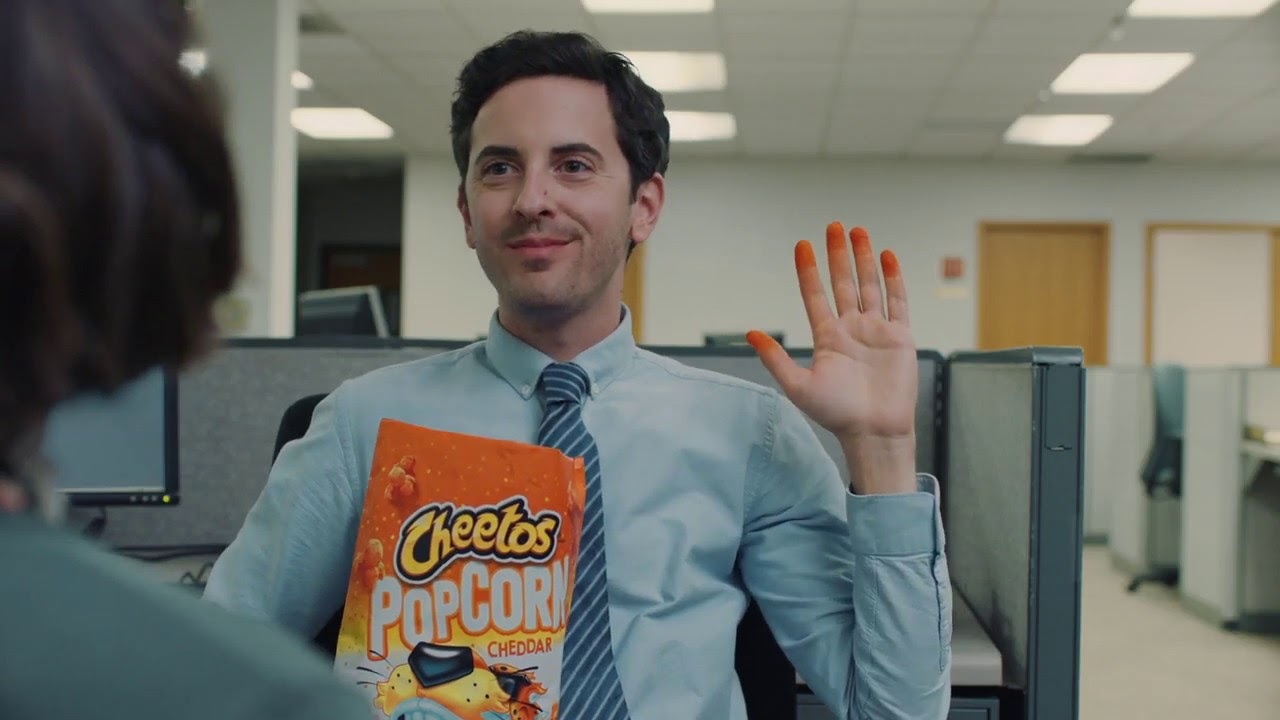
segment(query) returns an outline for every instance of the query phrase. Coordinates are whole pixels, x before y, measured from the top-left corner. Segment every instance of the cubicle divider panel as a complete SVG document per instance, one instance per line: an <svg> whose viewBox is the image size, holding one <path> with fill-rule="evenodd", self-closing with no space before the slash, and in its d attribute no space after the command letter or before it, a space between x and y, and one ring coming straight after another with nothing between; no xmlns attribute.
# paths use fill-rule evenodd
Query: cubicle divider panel
<svg viewBox="0 0 1280 720"><path fill-rule="evenodd" d="M1280 548L1280 431L1280 373L1280 368L1257 368L1244 371L1243 378L1244 425L1266 432L1261 442L1252 439L1245 444L1248 448L1248 460L1243 458L1240 496L1238 569L1239 623L1242 630L1280 633L1280 564L1276 560L1275 548Z"/></svg>
<svg viewBox="0 0 1280 720"><path fill-rule="evenodd" d="M1075 720L1078 712L1079 643L1085 389L1081 351L1067 348L1029 348L1000 352L955 354L947 361L946 404L947 493L945 499L949 561L956 593L971 607L1003 656L1006 686L1024 691L1027 718Z"/></svg>
<svg viewBox="0 0 1280 720"><path fill-rule="evenodd" d="M170 508L112 508L103 540L115 546L164 546L225 545L232 540L267 480L278 425L286 407L305 395L330 392L347 379L384 367L463 347L465 342L361 338L345 341L299 338L295 339L229 339L217 353L181 377L178 394L179 430L180 503ZM645 348L695 367L709 369L775 388L776 384L751 348L653 347ZM917 409L919 466L922 472L936 472L937 389L942 369L941 355L933 351L918 352L921 384ZM847 470L836 438L815 425L818 435L847 481ZM790 350L800 363L807 365L812 354L808 349Z"/></svg>
<svg viewBox="0 0 1280 720"><path fill-rule="evenodd" d="M308 394L330 392L347 379L384 366L405 362L458 347L460 343L408 343L359 342L337 345L313 340L230 340L210 358L181 376L178 393L179 429L180 504L166 508L112 508L103 539L115 546L163 546L228 545L264 486L270 467L276 434L282 414L295 401Z"/></svg>
<svg viewBox="0 0 1280 720"><path fill-rule="evenodd" d="M1085 423L1086 444L1084 537L1086 542L1110 540L1113 530L1121 535L1131 532L1126 519L1122 518L1120 527L1113 528L1113 509L1119 505L1133 505L1140 494L1139 477L1143 457L1149 445L1151 434L1151 392L1142 393L1143 386L1150 384L1150 371L1140 367L1088 367L1086 375L1087 409Z"/></svg>
<svg viewBox="0 0 1280 720"><path fill-rule="evenodd" d="M1245 403L1243 413L1245 425L1256 427L1271 431L1280 431L1280 368L1267 367L1244 370L1245 391L1244 396Z"/></svg>
<svg viewBox="0 0 1280 720"><path fill-rule="evenodd" d="M1139 367L1090 367L1086 372L1085 479L1085 540L1104 534L1110 553L1130 571L1143 567L1146 545L1146 502L1141 480L1141 470L1152 441L1154 425L1152 383L1150 370Z"/></svg>
<svg viewBox="0 0 1280 720"><path fill-rule="evenodd" d="M1199 614L1214 622L1232 621L1236 618L1238 603L1236 580L1240 500L1241 444L1243 429L1243 372L1238 369L1189 369L1186 374L1184 423L1179 590L1186 603Z"/></svg>

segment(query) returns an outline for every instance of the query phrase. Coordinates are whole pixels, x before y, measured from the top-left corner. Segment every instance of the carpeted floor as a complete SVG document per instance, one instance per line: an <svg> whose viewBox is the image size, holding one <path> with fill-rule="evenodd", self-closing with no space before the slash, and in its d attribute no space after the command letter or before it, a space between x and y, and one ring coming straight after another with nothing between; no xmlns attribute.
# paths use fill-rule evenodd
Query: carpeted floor
<svg viewBox="0 0 1280 720"><path fill-rule="evenodd" d="M1124 590L1129 578L1112 566L1105 546L1085 546L1082 591L1081 696L1080 720L1205 720L1280 720L1280 638L1232 633L1205 622L1182 607L1173 589L1148 584L1132 595Z"/></svg>

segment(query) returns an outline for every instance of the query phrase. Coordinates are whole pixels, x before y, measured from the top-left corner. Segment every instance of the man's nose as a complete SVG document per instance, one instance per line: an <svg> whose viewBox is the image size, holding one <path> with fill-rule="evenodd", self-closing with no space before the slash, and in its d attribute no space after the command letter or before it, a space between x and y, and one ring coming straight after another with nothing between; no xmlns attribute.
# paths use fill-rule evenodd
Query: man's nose
<svg viewBox="0 0 1280 720"><path fill-rule="evenodd" d="M551 185L541 172L532 171L525 174L520 192L516 198L513 209L515 213L528 220L549 216L552 212Z"/></svg>

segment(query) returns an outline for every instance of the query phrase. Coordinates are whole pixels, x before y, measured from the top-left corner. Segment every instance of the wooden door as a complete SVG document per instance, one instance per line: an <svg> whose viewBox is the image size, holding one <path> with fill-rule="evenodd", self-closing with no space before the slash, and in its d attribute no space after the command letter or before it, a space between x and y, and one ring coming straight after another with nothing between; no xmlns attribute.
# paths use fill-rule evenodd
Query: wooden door
<svg viewBox="0 0 1280 720"><path fill-rule="evenodd" d="M623 300L631 311L633 323L633 334L637 343L641 342L643 327L643 295L644 265L646 245L642 243L637 245L627 263L624 275Z"/></svg>
<svg viewBox="0 0 1280 720"><path fill-rule="evenodd" d="M983 223L980 230L978 265L978 349L988 350L1037 345L1082 347L1086 365L1103 365L1107 363L1109 227L1098 224Z"/></svg>

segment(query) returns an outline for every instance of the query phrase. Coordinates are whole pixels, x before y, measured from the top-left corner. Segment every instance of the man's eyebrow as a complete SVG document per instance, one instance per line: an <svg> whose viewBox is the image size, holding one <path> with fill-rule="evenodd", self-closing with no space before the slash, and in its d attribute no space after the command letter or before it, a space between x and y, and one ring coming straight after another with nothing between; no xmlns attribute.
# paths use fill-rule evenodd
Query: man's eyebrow
<svg viewBox="0 0 1280 720"><path fill-rule="evenodd" d="M602 153L587 143L577 142L579 143L569 143L556 146L553 149L553 154L557 155L576 154L574 153L588 154L598 159L603 157Z"/></svg>
<svg viewBox="0 0 1280 720"><path fill-rule="evenodd" d="M476 163L489 158L516 159L520 156L515 147L507 146L489 145L481 149L476 156Z"/></svg>

